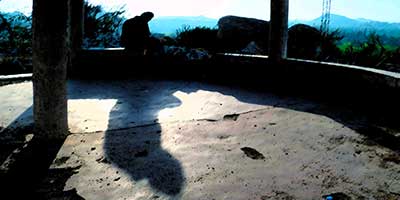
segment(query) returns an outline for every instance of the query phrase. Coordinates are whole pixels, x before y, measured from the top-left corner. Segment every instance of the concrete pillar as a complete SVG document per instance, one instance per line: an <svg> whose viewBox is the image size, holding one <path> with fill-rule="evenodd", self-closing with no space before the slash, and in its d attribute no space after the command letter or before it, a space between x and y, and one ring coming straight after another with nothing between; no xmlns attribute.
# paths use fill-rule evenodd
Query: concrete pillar
<svg viewBox="0 0 400 200"><path fill-rule="evenodd" d="M57 139L65 137L68 133L67 112L67 99L66 80L67 64L69 60L70 31L69 26L70 22L69 13L69 0L33 0L33 25L33 86L34 102L33 110L34 114L35 138L44 139Z"/></svg>
<svg viewBox="0 0 400 200"><path fill-rule="evenodd" d="M287 51L288 29L288 18L289 4L289 0L271 0L270 25L269 57L271 61L275 62L279 62L287 57Z"/></svg>

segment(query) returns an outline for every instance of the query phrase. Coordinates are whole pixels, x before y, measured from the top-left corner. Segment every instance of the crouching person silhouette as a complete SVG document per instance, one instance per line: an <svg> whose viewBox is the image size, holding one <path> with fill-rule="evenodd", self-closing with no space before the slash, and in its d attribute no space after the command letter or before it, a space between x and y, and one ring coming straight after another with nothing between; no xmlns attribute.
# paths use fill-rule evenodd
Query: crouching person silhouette
<svg viewBox="0 0 400 200"><path fill-rule="evenodd" d="M139 16L135 16L134 18L129 19L124 22L122 29L121 40L121 44L125 49L125 50L142 56L147 54L151 44L150 30L148 24L148 23L155 15L151 12L145 12Z"/></svg>

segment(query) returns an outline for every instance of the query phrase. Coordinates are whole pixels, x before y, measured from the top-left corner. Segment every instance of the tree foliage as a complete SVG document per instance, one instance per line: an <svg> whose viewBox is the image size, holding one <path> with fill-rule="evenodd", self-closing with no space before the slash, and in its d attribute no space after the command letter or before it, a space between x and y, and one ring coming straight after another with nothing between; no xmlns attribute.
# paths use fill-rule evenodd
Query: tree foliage
<svg viewBox="0 0 400 200"><path fill-rule="evenodd" d="M26 16L20 13L13 15L9 15L0 13L0 51L1 53L10 55L17 56L27 55L31 53L32 39L32 35L31 26L32 20L31 16Z"/></svg>
<svg viewBox="0 0 400 200"><path fill-rule="evenodd" d="M341 41L344 37L341 33L339 29L334 30L334 31L326 33L320 33L320 48L321 50L319 54L317 59L320 60L325 61L338 62L341 56L341 52L338 46L339 41Z"/></svg>
<svg viewBox="0 0 400 200"><path fill-rule="evenodd" d="M84 30L84 47L119 47L120 36L122 24L124 20L122 14L126 11L122 8L116 11L105 12L100 5L93 5L86 2L85 5Z"/></svg>
<svg viewBox="0 0 400 200"><path fill-rule="evenodd" d="M344 57L343 60L350 64L381 68L381 67L390 60L395 61L394 56L397 52L387 49L383 44L380 37L375 33L370 33L366 42L359 42L355 44L349 43L343 50Z"/></svg>
<svg viewBox="0 0 400 200"><path fill-rule="evenodd" d="M0 13L0 74L29 73L32 69L31 63L32 49L32 34L31 27L32 19L30 16L26 16L21 13Z"/></svg>

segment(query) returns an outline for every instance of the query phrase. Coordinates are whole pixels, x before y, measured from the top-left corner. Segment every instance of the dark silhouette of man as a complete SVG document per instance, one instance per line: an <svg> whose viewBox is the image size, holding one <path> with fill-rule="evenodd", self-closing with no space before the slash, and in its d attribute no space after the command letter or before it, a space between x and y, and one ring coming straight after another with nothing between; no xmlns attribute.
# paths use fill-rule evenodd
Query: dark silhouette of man
<svg viewBox="0 0 400 200"><path fill-rule="evenodd" d="M139 16L126 20L123 25L122 30L121 40L121 44L126 50L131 52L135 52L141 55L145 55L149 47L150 43L150 32L149 28L148 23L155 15L151 12L145 12Z"/></svg>

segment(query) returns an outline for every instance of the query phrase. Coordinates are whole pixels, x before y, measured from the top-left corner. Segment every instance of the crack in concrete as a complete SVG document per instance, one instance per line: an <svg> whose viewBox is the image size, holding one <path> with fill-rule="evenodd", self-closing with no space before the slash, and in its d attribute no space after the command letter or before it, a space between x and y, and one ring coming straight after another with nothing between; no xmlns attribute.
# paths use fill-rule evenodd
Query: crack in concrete
<svg viewBox="0 0 400 200"><path fill-rule="evenodd" d="M71 135L82 135L98 133L105 132L111 132L128 130L132 129L148 127L165 124L185 123L192 122L209 122L214 123L224 121L226 121L223 116L222 118L218 119L206 118L187 120L182 120L184 121L179 120L173 121L157 122L149 123L145 123L138 125L112 129L104 130L100 130L88 132L74 133L76 132L70 132ZM275 108L275 106L271 106L271 107L264 108L252 110L244 112L230 114L226 114L222 116L232 115L236 115L238 116L252 113L257 112L268 110Z"/></svg>
<svg viewBox="0 0 400 200"><path fill-rule="evenodd" d="M214 122L227 121L226 116L236 116L236 118L240 116L240 115L244 115L252 113L257 112L268 110L275 108L275 106L270 106L272 107L257 109L244 112L228 114L226 114L220 119L210 119L206 118L194 120L197 121L201 121ZM236 121L235 119L234 121Z"/></svg>

